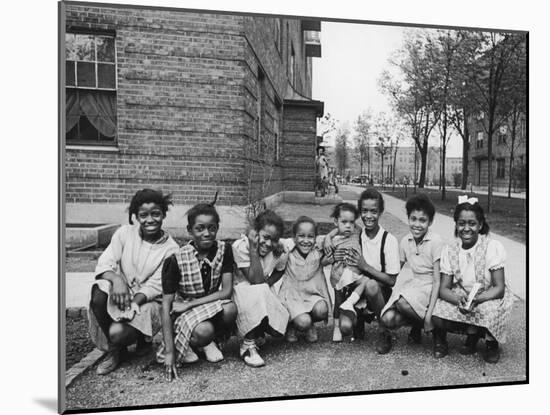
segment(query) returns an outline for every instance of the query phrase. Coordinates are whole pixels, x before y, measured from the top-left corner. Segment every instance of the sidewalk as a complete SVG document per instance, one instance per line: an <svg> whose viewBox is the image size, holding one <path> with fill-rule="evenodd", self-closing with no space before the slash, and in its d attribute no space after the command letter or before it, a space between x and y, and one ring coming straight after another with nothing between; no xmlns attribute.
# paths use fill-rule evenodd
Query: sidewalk
<svg viewBox="0 0 550 415"><path fill-rule="evenodd" d="M527 264L526 245L512 240L501 235L491 232L492 237L500 241L503 245L507 253L506 268L506 280L513 293L524 300L526 296L526 284L527 280L526 269ZM448 216L440 214L436 214L432 227L433 231L439 234L449 243L454 237L454 229L455 225L453 219ZM405 223L407 223L407 217L405 207L406 202L384 193L385 207L385 211L395 216ZM363 189L346 186L346 190L354 190L358 196Z"/></svg>

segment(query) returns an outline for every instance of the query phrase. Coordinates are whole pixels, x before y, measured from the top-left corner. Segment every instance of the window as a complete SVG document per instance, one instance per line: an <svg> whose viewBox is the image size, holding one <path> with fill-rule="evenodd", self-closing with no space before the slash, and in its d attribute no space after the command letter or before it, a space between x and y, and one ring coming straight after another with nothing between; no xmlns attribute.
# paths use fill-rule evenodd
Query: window
<svg viewBox="0 0 550 415"><path fill-rule="evenodd" d="M499 129L497 141L498 144L505 144L506 142L506 135L508 131L508 129L506 125L504 125L499 128Z"/></svg>
<svg viewBox="0 0 550 415"><path fill-rule="evenodd" d="M477 134L476 147L477 149L482 148L483 148L483 143L484 135L482 131L479 131Z"/></svg>
<svg viewBox="0 0 550 415"><path fill-rule="evenodd" d="M66 33L66 140L68 144L112 145L116 138L116 64L115 39L113 35L96 34Z"/></svg>
<svg viewBox="0 0 550 415"><path fill-rule="evenodd" d="M281 51L281 20L278 18L276 18L275 21L275 30L274 34L276 47L279 52Z"/></svg>
<svg viewBox="0 0 550 415"><path fill-rule="evenodd" d="M499 159L497 159L497 171L496 178L499 179L503 179L505 176L505 159L503 158Z"/></svg>
<svg viewBox="0 0 550 415"><path fill-rule="evenodd" d="M277 108L277 111L275 115L273 128L274 130L274 161L277 162L280 160L280 141L279 120L279 111Z"/></svg>
<svg viewBox="0 0 550 415"><path fill-rule="evenodd" d="M289 75L289 79L292 85L295 86L295 54L293 45L291 43L290 47L291 55L290 53L289 65L289 69L288 71Z"/></svg>
<svg viewBox="0 0 550 415"><path fill-rule="evenodd" d="M257 88L257 106L256 111L257 109L256 120L256 131L255 131L257 143L257 151L259 155L262 150L261 135L262 121L263 105L264 75L260 68L258 71Z"/></svg>

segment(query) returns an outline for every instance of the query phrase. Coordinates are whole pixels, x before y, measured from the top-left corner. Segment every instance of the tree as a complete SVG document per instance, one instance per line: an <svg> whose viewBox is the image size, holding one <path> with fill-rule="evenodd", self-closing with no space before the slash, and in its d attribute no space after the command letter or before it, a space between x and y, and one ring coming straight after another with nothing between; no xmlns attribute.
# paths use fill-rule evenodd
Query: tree
<svg viewBox="0 0 550 415"><path fill-rule="evenodd" d="M465 61L468 75L468 83L473 86L476 93L472 96L476 102L476 107L486 115L482 124L487 135L488 179L487 213L492 212L493 188L493 136L505 119L505 113L507 86L506 79L512 70L515 61L514 57L525 40L525 35L514 33L479 32L476 37L476 41L469 44Z"/></svg>
<svg viewBox="0 0 550 415"><path fill-rule="evenodd" d="M365 160L367 163L367 173L369 177L371 173L370 168L370 136L373 127L372 114L370 110L366 110L361 114L357 118L354 125L354 129L356 133L354 137L354 144L357 155L360 162L360 175L363 176L363 164Z"/></svg>
<svg viewBox="0 0 550 415"><path fill-rule="evenodd" d="M336 132L335 153L335 158L336 168L340 175L344 175L346 170L348 166L349 156L349 129L345 125L338 128Z"/></svg>
<svg viewBox="0 0 550 415"><path fill-rule="evenodd" d="M377 116L374 125L374 133L377 139L377 142L375 148L376 153L380 155L381 161L381 181L383 186L385 185L384 174L384 162L386 154L390 154L392 147L392 139L393 131L392 129L394 125L393 121L385 112L380 112Z"/></svg>
<svg viewBox="0 0 550 415"><path fill-rule="evenodd" d="M514 170L514 156L515 152L521 143L518 139L518 129L523 130L522 125L525 122L524 117L526 110L527 75L526 72L526 43L524 40L515 51L513 56L510 70L505 78L504 82L506 94L505 102L501 109L506 117L507 115L508 124L503 125L500 132L506 135L509 129L510 135L510 140L506 141L509 152L508 191L507 197L511 198L512 182L515 175Z"/></svg>
<svg viewBox="0 0 550 415"><path fill-rule="evenodd" d="M424 32L414 35L410 32L405 40L403 46L397 53L395 58L390 61L399 71L398 75L393 75L388 71L384 71L379 81L380 89L389 96L394 109L404 120L410 131L411 136L419 152L421 164L420 169L419 188L424 187L426 176L426 169L428 145L428 140L433 129L439 121L441 110L436 99L439 86L439 77L438 68L432 64L429 54L429 46Z"/></svg>

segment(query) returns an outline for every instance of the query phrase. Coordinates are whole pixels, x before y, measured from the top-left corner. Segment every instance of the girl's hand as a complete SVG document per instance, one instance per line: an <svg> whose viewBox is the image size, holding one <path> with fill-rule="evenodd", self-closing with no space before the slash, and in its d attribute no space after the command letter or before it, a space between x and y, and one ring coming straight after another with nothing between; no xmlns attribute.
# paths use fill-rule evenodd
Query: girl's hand
<svg viewBox="0 0 550 415"><path fill-rule="evenodd" d="M335 262L336 261L343 261L346 259L347 251L345 248L339 248L335 250L333 254Z"/></svg>
<svg viewBox="0 0 550 415"><path fill-rule="evenodd" d="M424 331L427 332L431 332L434 328L434 324L433 326L431 315L426 314L424 321Z"/></svg>
<svg viewBox="0 0 550 415"><path fill-rule="evenodd" d="M354 266L360 269L365 269L366 267L366 263L361 253L356 250L357 249L351 248L353 249L348 250L346 254L345 260L347 264L347 265Z"/></svg>
<svg viewBox="0 0 550 415"><path fill-rule="evenodd" d="M330 238L328 234L327 234L324 239L323 246L323 250L325 254L325 255L329 255L333 253L335 249L334 244L333 246L332 238Z"/></svg>
<svg viewBox="0 0 550 415"><path fill-rule="evenodd" d="M463 295L460 300L459 304L458 305L458 310L463 314L467 314L471 312L471 308L472 307L468 308L465 307L467 302L467 296L465 295Z"/></svg>
<svg viewBox="0 0 550 415"><path fill-rule="evenodd" d="M247 235L247 238L249 242L249 252L257 252L258 250L259 239L259 235L254 229L250 229Z"/></svg>
<svg viewBox="0 0 550 415"><path fill-rule="evenodd" d="M113 279L111 287L111 293L112 299L115 305L117 305L120 310L125 310L129 308L132 300L131 296L130 291L124 279L119 274L118 277Z"/></svg>
<svg viewBox="0 0 550 415"><path fill-rule="evenodd" d="M285 251L283 244L278 241L275 244L274 242L273 255L277 258L281 256Z"/></svg>
<svg viewBox="0 0 550 415"><path fill-rule="evenodd" d="M164 363L165 367L165 372L166 380L170 382L174 379L178 379L178 377L176 365L175 353L173 352L169 352L165 353L165 359Z"/></svg>
<svg viewBox="0 0 550 415"><path fill-rule="evenodd" d="M187 311L191 308L191 303L190 301L184 302L179 301L173 303L172 306L171 314L181 314Z"/></svg>
<svg viewBox="0 0 550 415"><path fill-rule="evenodd" d="M138 304L132 301L130 307L122 314L118 320L119 321L132 321L136 314L139 315L140 313L140 308Z"/></svg>

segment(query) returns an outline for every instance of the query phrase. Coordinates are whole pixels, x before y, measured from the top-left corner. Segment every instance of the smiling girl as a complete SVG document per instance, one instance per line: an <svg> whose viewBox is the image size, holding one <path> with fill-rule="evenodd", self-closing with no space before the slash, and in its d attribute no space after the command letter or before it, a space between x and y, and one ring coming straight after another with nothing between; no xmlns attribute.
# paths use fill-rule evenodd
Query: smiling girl
<svg viewBox="0 0 550 415"><path fill-rule="evenodd" d="M461 196L454 212L455 230L456 241L443 249L441 256L441 266L442 280L437 303L433 312L436 340L434 347L434 355L439 358L447 355L448 351L445 332L449 331L468 334L466 340L459 353L466 355L476 353L478 340L485 336L486 349L483 357L487 363L497 363L500 357L499 343L504 342L506 333L505 328L513 303L513 297L505 282L504 270L506 254L501 243L487 236L489 229L483 210L475 198L469 199L465 196ZM481 287L474 297L470 307L466 307L468 296L476 283Z"/></svg>
<svg viewBox="0 0 550 415"><path fill-rule="evenodd" d="M127 345L137 342L136 354L140 355L150 351L150 339L160 327L160 305L156 300L161 296L161 271L164 260L177 250L178 244L161 228L171 201L170 195L164 195L158 190L144 189L137 192L132 199L128 210L130 225L123 225L114 234L109 245L99 258L95 271L96 280L92 286L89 313L89 324L92 341L100 349L108 352L106 358L97 366L97 374L104 375L117 369ZM137 220L137 224L133 226L133 218Z"/></svg>
<svg viewBox="0 0 550 415"><path fill-rule="evenodd" d="M435 208L429 197L423 194L419 194L410 198L406 205L410 233L403 238L400 245L400 257L401 265L408 263L413 277L401 283L399 279L403 272L398 277L398 283L381 314L383 325L391 330L406 325L412 326L409 336L409 341L416 343L421 343L421 327L427 332L433 330L432 319L433 309L438 296L440 280L439 264L443 242L440 236L432 232L429 228L432 224L435 213Z"/></svg>
<svg viewBox="0 0 550 415"><path fill-rule="evenodd" d="M224 358L215 341L230 336L236 318L237 308L231 300L233 285L233 259L231 245L223 241L216 240L220 219L213 203L209 204L197 204L187 212L188 222L187 229L192 240L165 261L162 272L162 314L163 342L157 353L157 362L164 363L167 381L177 377L176 363L192 363L198 360L195 350L203 352L208 362L218 362Z"/></svg>
<svg viewBox="0 0 550 415"><path fill-rule="evenodd" d="M266 332L274 336L284 336L289 318L289 314L279 299L273 286L282 277L288 257L286 253L277 252L278 242L283 232L283 220L271 210L265 210L255 218L253 226L249 233L233 243L233 254L237 269L237 277L240 281L234 288L234 300L238 308L237 327L240 335L244 337L240 350L240 355L247 365L254 367L264 366L265 362L259 354L257 339L261 338Z"/></svg>
<svg viewBox="0 0 550 415"><path fill-rule="evenodd" d="M323 272L323 266L327 264L323 259L323 252L316 247L317 226L313 219L306 216L302 216L297 219L292 228L294 238L290 241L288 260L279 293L279 297L289 312L291 320L286 334L287 342L297 342L296 330L305 334L306 341L311 343L319 340L315 327L315 322L327 320L330 300L327 284Z"/></svg>

